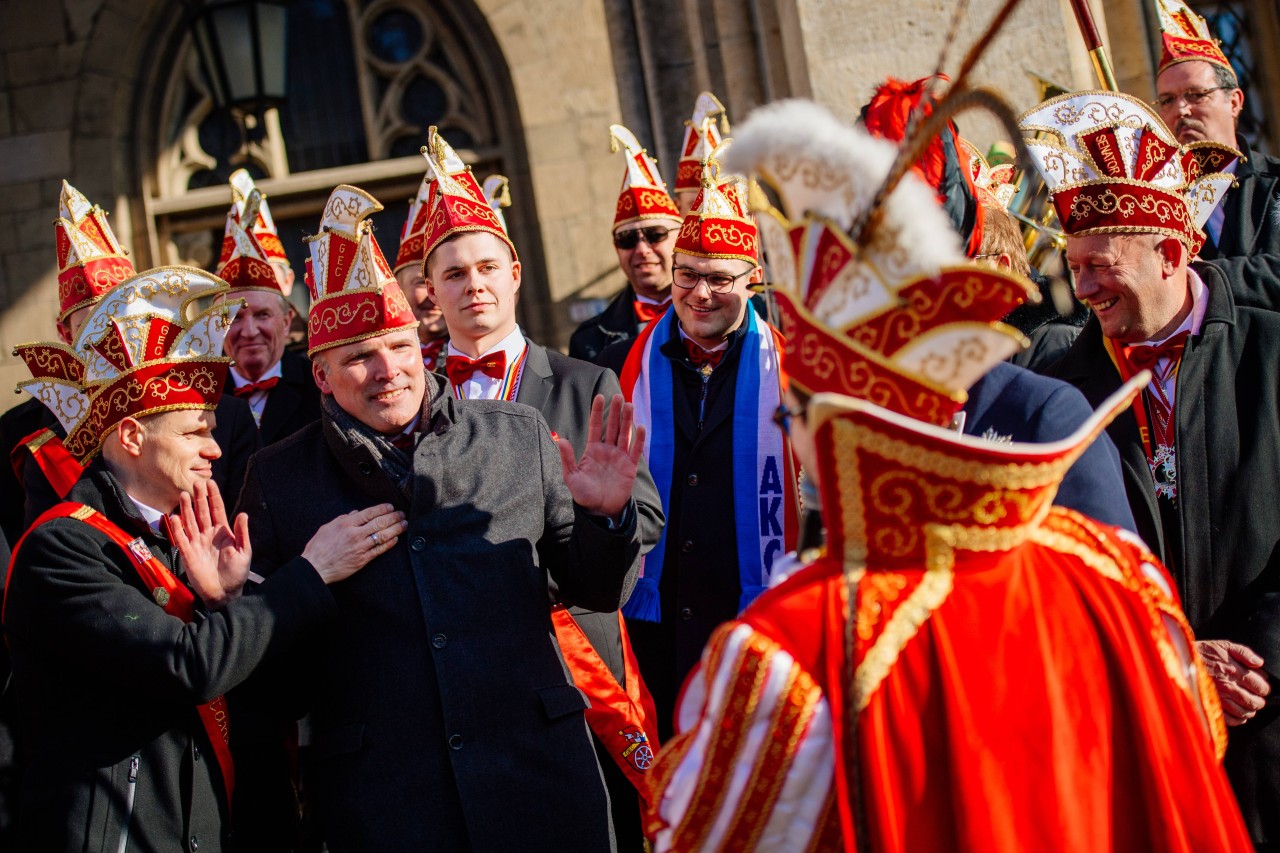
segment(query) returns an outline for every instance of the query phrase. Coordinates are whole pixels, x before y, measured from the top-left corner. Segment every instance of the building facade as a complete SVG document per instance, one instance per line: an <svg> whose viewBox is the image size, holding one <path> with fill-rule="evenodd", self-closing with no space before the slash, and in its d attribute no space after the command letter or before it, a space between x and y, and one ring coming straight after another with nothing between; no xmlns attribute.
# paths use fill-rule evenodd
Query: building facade
<svg viewBox="0 0 1280 853"><path fill-rule="evenodd" d="M173 0L0 0L0 344L0 386L10 387L25 375L11 345L53 336L57 275L52 224L63 177L111 213L113 227L138 268L171 263L213 266L229 200L225 177L242 165L258 176L299 277L294 299L304 307L302 236L314 232L328 192L342 182L371 191L387 208L376 220L382 249L393 256L408 201L425 171L418 149L435 123L481 179L492 172L508 175L513 205L505 214L525 266L520 322L535 339L562 345L575 324L623 284L608 236L624 162L608 148L608 124L622 122L650 147L671 181L684 126L698 91L711 89L725 102L731 120L742 120L756 105L791 96L811 97L852 120L880 79L922 77L933 70L952 19L951 0L457 0L293 0L287 31L288 99L247 129L213 106L202 82L182 4ZM1004 94L1019 111L1037 102L1041 79L1077 89L1096 85L1067 0L1024 0L975 71L978 80ZM1247 90L1247 129L1267 151L1280 139L1280 87L1257 84L1280 79L1280 18L1273 0L1216 0L1194 4L1214 22ZM1094 0L1095 13L1108 39L1122 89L1151 98L1158 41L1150 0ZM953 70L999 4L970 1L945 67ZM998 137L993 124L961 118L961 131L982 146ZM20 400L4 394L0 410Z"/></svg>

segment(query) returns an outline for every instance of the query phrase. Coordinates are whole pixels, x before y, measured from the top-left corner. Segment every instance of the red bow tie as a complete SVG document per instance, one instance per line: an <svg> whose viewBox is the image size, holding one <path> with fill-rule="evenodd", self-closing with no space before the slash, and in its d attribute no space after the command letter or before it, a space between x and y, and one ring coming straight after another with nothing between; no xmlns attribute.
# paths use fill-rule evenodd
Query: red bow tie
<svg viewBox="0 0 1280 853"><path fill-rule="evenodd" d="M260 391L268 391L274 388L278 384L280 377L273 376L256 382L251 382L242 386L238 386L233 389L234 396L241 398L247 398Z"/></svg>
<svg viewBox="0 0 1280 853"><path fill-rule="evenodd" d="M641 301L637 299L633 301L633 306L637 320L641 324L646 324L662 316L670 306L671 302L669 299L661 304L655 304Z"/></svg>
<svg viewBox="0 0 1280 853"><path fill-rule="evenodd" d="M438 360L445 343L445 339L441 339L422 344L420 344L420 349L426 369L430 372L435 370L438 365Z"/></svg>
<svg viewBox="0 0 1280 853"><path fill-rule="evenodd" d="M478 371L494 379L502 379L506 371L506 351L499 351L477 359L473 360L465 356L449 355L446 360L446 373L451 384L458 385L470 378Z"/></svg>
<svg viewBox="0 0 1280 853"><path fill-rule="evenodd" d="M696 368L708 363L713 369L718 366L726 351L725 349L710 351L706 350L689 338L685 338L684 342L691 362Z"/></svg>
<svg viewBox="0 0 1280 853"><path fill-rule="evenodd" d="M1126 348L1126 355L1136 371L1153 368L1162 359L1170 359L1176 362L1181 358L1189 333L1185 331L1175 336L1164 343L1156 346L1146 345L1137 345Z"/></svg>

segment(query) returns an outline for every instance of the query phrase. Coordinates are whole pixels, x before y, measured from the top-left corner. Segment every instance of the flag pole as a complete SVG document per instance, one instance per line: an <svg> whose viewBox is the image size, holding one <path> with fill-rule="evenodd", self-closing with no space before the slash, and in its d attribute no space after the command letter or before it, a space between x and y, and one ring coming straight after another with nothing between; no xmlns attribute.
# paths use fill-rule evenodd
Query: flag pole
<svg viewBox="0 0 1280 853"><path fill-rule="evenodd" d="M1119 91L1106 47L1097 28L1088 0L1069 0L1087 48L1099 82L1103 88L1113 92Z"/></svg>

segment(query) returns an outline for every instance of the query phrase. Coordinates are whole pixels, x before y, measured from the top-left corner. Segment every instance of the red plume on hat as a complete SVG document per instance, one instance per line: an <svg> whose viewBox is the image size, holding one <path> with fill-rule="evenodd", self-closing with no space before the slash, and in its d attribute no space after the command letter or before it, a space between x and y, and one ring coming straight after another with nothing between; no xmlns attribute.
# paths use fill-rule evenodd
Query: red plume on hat
<svg viewBox="0 0 1280 853"><path fill-rule="evenodd" d="M405 329L416 328L417 321L373 235L368 217L384 208L374 197L359 188L342 185L334 189L323 212L320 233L305 239L311 252L306 267L305 280L312 299L308 321L309 355L334 347Z"/></svg>
<svg viewBox="0 0 1280 853"><path fill-rule="evenodd" d="M1186 61L1205 61L1234 71L1218 43L1211 35L1205 19L1195 13L1180 0L1155 0L1157 13L1162 34L1162 50L1157 75L1172 65Z"/></svg>
<svg viewBox="0 0 1280 853"><path fill-rule="evenodd" d="M627 169L619 196L613 225L614 229L629 223L645 219L660 218L681 220L679 209L669 194L658 170L657 164L628 129L620 125L610 125L611 148L615 153L621 148L625 151L627 159Z"/></svg>
<svg viewBox="0 0 1280 853"><path fill-rule="evenodd" d="M226 294L226 283L202 270L175 266L151 269L128 278L102 297L85 320L72 347L54 343L23 344L15 349L34 377L18 386L48 407L67 432L64 447L83 465L97 454L105 437L123 418L184 409L211 410L219 403L230 360L221 354L223 339L241 303L220 301L194 314L197 301Z"/></svg>
<svg viewBox="0 0 1280 853"><path fill-rule="evenodd" d="M135 270L107 222L107 214L99 207L90 203L85 196L63 180L59 206L59 218L55 220L59 294L59 320L64 321L77 310L92 305L111 289L134 274Z"/></svg>
<svg viewBox="0 0 1280 853"><path fill-rule="evenodd" d="M913 171L935 190L956 231L967 241L967 253L972 257L978 253L983 239L983 210L978 201L977 192L959 149L959 134L954 122L947 122L944 130L933 139L913 166ZM949 82L945 74L909 82L890 78L878 87L871 101L863 110L863 125L871 135L896 143L903 143L912 113L918 109L934 81ZM931 103L925 103L920 113L921 121L932 112Z"/></svg>

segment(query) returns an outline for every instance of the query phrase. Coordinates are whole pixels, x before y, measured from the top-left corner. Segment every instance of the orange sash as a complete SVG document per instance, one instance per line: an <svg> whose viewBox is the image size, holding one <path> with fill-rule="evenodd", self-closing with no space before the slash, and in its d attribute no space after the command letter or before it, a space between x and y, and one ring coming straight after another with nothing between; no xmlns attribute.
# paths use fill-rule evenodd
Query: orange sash
<svg viewBox="0 0 1280 853"><path fill-rule="evenodd" d="M28 531L35 529L45 522L58 518L68 517L83 521L104 534L127 555L153 598L167 613L187 623L193 622L195 598L191 590L174 576L150 551L140 538L134 538L91 507L73 502L64 502L55 506L40 516ZM208 703L197 705L198 714L212 746L222 775L229 809L234 785L234 770L229 745L229 723L225 697L219 696ZM8 570L5 589L5 602L18 552L26 537L25 533L14 550Z"/></svg>
<svg viewBox="0 0 1280 853"><path fill-rule="evenodd" d="M82 473L83 468L65 448L60 438L50 428L42 428L18 442L11 454L11 463L18 481L22 483L24 460L21 455L23 450L27 451L40 468L43 474L55 491L59 498L65 498Z"/></svg>
<svg viewBox="0 0 1280 853"><path fill-rule="evenodd" d="M646 809L649 805L648 773L658 748L656 737L650 730L657 718L652 698L644 684L620 613L618 613L626 686L624 690L587 638L581 628L564 607L557 605L552 610L552 620L559 644L576 686L590 698L590 706L586 712L586 722L636 789Z"/></svg>

